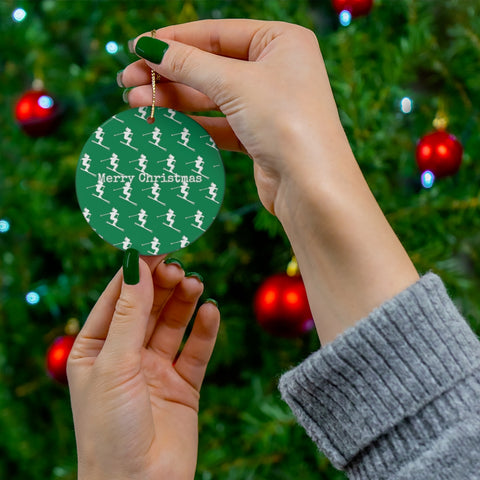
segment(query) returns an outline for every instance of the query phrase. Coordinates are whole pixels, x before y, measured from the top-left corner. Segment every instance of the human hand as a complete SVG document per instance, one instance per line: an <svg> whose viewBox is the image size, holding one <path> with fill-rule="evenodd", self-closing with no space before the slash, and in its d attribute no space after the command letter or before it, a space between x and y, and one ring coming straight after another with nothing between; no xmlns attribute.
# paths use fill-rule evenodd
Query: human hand
<svg viewBox="0 0 480 480"><path fill-rule="evenodd" d="M186 277L182 268L175 264L165 264L162 257L149 257L147 261L139 260L139 283L129 285L124 282L122 269L117 273L96 304L76 340L69 357L67 370L75 428L78 454L78 480L167 479L176 480L193 479L196 465L198 437L197 418L200 388L214 345L219 324L219 311L210 301L200 307L191 332L181 353L175 361L185 330L203 290L203 285L196 276Z"/></svg>
<svg viewBox="0 0 480 480"><path fill-rule="evenodd" d="M195 120L204 126L221 149L246 151L254 161L255 180L261 201L270 212L277 214L279 198L284 200L284 195L278 195L279 191L288 191L290 184L298 178L311 178L313 168L317 172L329 166L322 167L322 159L329 157L332 151L342 152L349 147L341 125L316 36L309 30L290 23L237 20L202 21L162 28L156 31L156 38L167 41L168 47L162 61L159 60L166 45L150 37L150 33L145 33L136 52L156 62L140 60L128 66L121 75L120 83L127 87L136 87L129 91L128 100L132 107L151 104L150 67L163 77L156 90L156 104L181 111L196 112L220 110L226 117L194 116ZM314 155L307 154L305 147L315 142Z"/></svg>
<svg viewBox="0 0 480 480"><path fill-rule="evenodd" d="M253 159L256 184L260 199L266 208L278 217L293 247L307 291L310 306L322 344L327 343L383 302L418 280L418 275L410 259L381 211L360 170L341 125L325 67L316 37L310 30L291 24L238 19L202 21L168 27L156 30L156 40L147 32L133 42L133 50L144 59L127 66L118 82L132 88L127 96L131 106L149 105L151 101L151 68L162 76L156 98L159 105L189 112L220 110L225 117L193 117L206 128L221 149L246 151Z"/></svg>

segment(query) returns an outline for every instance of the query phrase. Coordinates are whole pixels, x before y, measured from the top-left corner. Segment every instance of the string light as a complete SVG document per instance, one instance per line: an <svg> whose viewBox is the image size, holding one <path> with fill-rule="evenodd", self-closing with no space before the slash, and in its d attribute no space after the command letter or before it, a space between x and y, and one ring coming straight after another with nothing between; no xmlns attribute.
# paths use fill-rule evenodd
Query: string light
<svg viewBox="0 0 480 480"><path fill-rule="evenodd" d="M400 104L400 108L402 112L402 113L407 114L411 113L411 112L413 108L413 101L409 97L405 97L401 99Z"/></svg>
<svg viewBox="0 0 480 480"><path fill-rule="evenodd" d="M7 220L3 219L0 219L0 233L4 233L8 232L10 228L10 224Z"/></svg>
<svg viewBox="0 0 480 480"><path fill-rule="evenodd" d="M114 55L112 54L116 54L118 52L119 48L118 44L114 41L110 41L106 44L105 48L108 53Z"/></svg>
<svg viewBox="0 0 480 480"><path fill-rule="evenodd" d="M26 11L22 8L18 8L14 10L12 14L12 17L15 22L21 22L25 19L27 15Z"/></svg>
<svg viewBox="0 0 480 480"><path fill-rule="evenodd" d="M38 304L40 300L40 296L37 292L33 291L31 291L27 293L25 298L28 304L33 305L34 305Z"/></svg>
<svg viewBox="0 0 480 480"><path fill-rule="evenodd" d="M340 12L339 17L339 21L342 26L346 26L345 27L350 25L352 18L352 14L348 10L344 10Z"/></svg>
<svg viewBox="0 0 480 480"><path fill-rule="evenodd" d="M423 187L428 189L432 187L434 183L435 179L435 176L431 171L427 170L422 173L421 178L421 182Z"/></svg>

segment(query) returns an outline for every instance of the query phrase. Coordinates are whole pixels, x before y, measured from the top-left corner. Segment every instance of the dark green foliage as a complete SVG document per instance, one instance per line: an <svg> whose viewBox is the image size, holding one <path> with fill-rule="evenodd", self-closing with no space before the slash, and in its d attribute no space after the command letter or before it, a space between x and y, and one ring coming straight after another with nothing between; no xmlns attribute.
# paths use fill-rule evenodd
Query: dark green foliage
<svg viewBox="0 0 480 480"><path fill-rule="evenodd" d="M460 308L480 333L479 259L480 228L478 176L480 81L480 1L378 0L370 16L355 20L349 28L339 28L328 0L251 0L244 2L229 0L57 1L53 0L7 1L0 2L0 72L2 83L0 94L0 217L10 220L11 230L0 237L0 478L39 480L76 478L75 444L67 390L51 381L45 374L44 361L46 349L71 316L83 321L109 279L121 264L121 253L107 245L90 230L77 207L74 191L74 175L79 152L91 132L114 113L126 108L115 82L115 73L135 58L126 51L127 40L153 28L200 18L245 17L296 22L316 30L342 118L356 156L377 199L421 272L433 270L441 274ZM314 335L295 340L278 340L258 329L251 306L255 290L265 277L286 267L292 252L277 220L263 210L256 194L250 158L226 152L227 192L220 216L205 236L177 255L190 271L200 271L206 280L205 296L219 300L224 321L202 394L198 480L344 479L315 448L280 399L275 385L280 374L319 347ZM445 104L450 121L449 130L460 138L466 150L459 175L436 182L431 190L421 190L414 160L415 141L429 130L440 103ZM60 129L48 137L36 139L26 136L13 122L13 106L35 77L41 77L47 90L65 107ZM415 110L409 116L401 114L397 104L405 94L415 99ZM15 24L10 13L20 5L29 12L25 22ZM30 289L42 294L40 304L30 307L23 298ZM117 55L108 55L103 46L112 39L122 46Z"/></svg>

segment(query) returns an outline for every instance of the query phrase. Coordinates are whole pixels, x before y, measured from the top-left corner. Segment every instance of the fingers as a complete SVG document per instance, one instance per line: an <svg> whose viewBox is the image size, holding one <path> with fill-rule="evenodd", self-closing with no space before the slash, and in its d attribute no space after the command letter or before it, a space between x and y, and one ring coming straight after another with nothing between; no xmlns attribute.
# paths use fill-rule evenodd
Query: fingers
<svg viewBox="0 0 480 480"><path fill-rule="evenodd" d="M212 53L216 55L246 60L249 58L249 49L251 41L258 31L266 25L266 22L256 20L238 19L228 19L220 21L212 20L206 20L170 26L156 30L156 38L164 40L173 40L187 45L191 45L206 52ZM144 35L150 35L149 32Z"/></svg>
<svg viewBox="0 0 480 480"><path fill-rule="evenodd" d="M158 264L153 272L154 290L154 297L152 309L150 315L144 342L145 347L149 342L162 310L174 291L177 285L181 282L185 275L182 267L174 262L175 263L165 263L163 262Z"/></svg>
<svg viewBox="0 0 480 480"><path fill-rule="evenodd" d="M107 335L110 324L121 289L122 285L122 270L120 269L110 282L96 303L76 339L70 354L70 359L75 359L89 357L96 357L100 351Z"/></svg>
<svg viewBox="0 0 480 480"><path fill-rule="evenodd" d="M155 103L158 106L162 106L175 109L183 112L188 111L192 112L207 111L215 111L219 109L212 100L205 95L185 85L169 82L165 83L159 83L156 88ZM131 107L135 107L144 106L151 103L152 95L152 88L150 83L138 86L128 92L128 101Z"/></svg>
<svg viewBox="0 0 480 480"><path fill-rule="evenodd" d="M175 365L177 372L195 388L200 390L207 366L214 348L215 343L220 323L220 314L218 308L212 303L208 302L200 307L190 335Z"/></svg>
<svg viewBox="0 0 480 480"><path fill-rule="evenodd" d="M152 276L149 266L141 259L139 259L139 281L135 284L122 283L120 295L115 305L115 308L106 339L102 350L102 354L121 357L123 355L131 353L138 354L142 349L154 297Z"/></svg>
<svg viewBox="0 0 480 480"><path fill-rule="evenodd" d="M173 362L180 346L187 326L194 313L198 301L203 291L203 283L197 278L192 276L190 277L185 277L176 287L173 293L164 307L159 317L147 348L150 348L161 356Z"/></svg>
<svg viewBox="0 0 480 480"><path fill-rule="evenodd" d="M248 153L236 135L225 117L215 117L195 116L191 116L191 118L201 125L205 129L215 142L219 149L239 152Z"/></svg>

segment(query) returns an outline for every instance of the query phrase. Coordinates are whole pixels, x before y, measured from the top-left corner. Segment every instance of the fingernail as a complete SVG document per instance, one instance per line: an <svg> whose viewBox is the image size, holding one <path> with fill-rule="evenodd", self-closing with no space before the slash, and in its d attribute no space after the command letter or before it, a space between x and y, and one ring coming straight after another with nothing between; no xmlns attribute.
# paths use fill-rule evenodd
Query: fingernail
<svg viewBox="0 0 480 480"><path fill-rule="evenodd" d="M125 86L123 83L123 71L125 70L121 69L123 70L118 71L116 77L116 81L118 86L122 88L125 88Z"/></svg>
<svg viewBox="0 0 480 480"><path fill-rule="evenodd" d="M218 303L215 299L211 298L209 298L205 300L205 303L210 303L214 304L218 309Z"/></svg>
<svg viewBox="0 0 480 480"><path fill-rule="evenodd" d="M123 91L122 96L122 98L124 102L128 104L129 102L128 98L131 88L127 88Z"/></svg>
<svg viewBox="0 0 480 480"><path fill-rule="evenodd" d="M128 49L130 53L135 53L134 48L134 46L135 38L133 38L128 40Z"/></svg>
<svg viewBox="0 0 480 480"><path fill-rule="evenodd" d="M136 285L139 281L139 253L137 250L130 248L125 251L123 262L123 274L125 283L129 285Z"/></svg>
<svg viewBox="0 0 480 480"><path fill-rule="evenodd" d="M164 263L168 265L171 264L177 265L178 266L182 269L184 269L184 267L181 261L177 259L173 258L168 258L164 260Z"/></svg>
<svg viewBox="0 0 480 480"><path fill-rule="evenodd" d="M190 273L186 273L185 276L186 277L190 278L191 277L197 278L199 281L203 283L204 281L203 277L198 273L196 272L188 272Z"/></svg>
<svg viewBox="0 0 480 480"><path fill-rule="evenodd" d="M146 36L142 36L137 42L135 48L135 53L139 56L151 62L156 64L160 64L165 54L169 47L168 44L158 39Z"/></svg>

